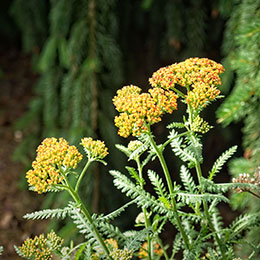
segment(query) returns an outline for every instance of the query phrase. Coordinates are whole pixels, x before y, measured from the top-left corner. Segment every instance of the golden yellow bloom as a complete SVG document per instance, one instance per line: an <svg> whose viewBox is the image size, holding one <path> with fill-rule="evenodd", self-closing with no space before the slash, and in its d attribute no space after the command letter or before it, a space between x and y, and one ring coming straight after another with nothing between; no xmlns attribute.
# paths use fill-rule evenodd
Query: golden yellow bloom
<svg viewBox="0 0 260 260"><path fill-rule="evenodd" d="M209 102L215 100L218 95L220 94L220 90L215 87L216 86L211 86L205 83L201 82L193 85L193 90L189 91L186 96L185 99L187 103L188 104L189 104L195 109L196 109L201 106L201 107L205 107L208 103Z"/></svg>
<svg viewBox="0 0 260 260"><path fill-rule="evenodd" d="M149 80L150 84L154 87L161 87L166 89L170 89L176 86L174 85L176 84L184 87L193 85L201 82L207 84L211 86L219 85L222 83L218 75L225 71L222 65L211 60L206 58L190 58L182 62L173 64L169 66L161 68L155 72L154 72L152 76Z"/></svg>
<svg viewBox="0 0 260 260"><path fill-rule="evenodd" d="M84 148L86 152L88 155L89 159L102 159L108 155L108 150L103 141L97 140L96 141L91 138L83 138L82 140L81 138L81 143L80 143Z"/></svg>
<svg viewBox="0 0 260 260"><path fill-rule="evenodd" d="M113 102L120 115L115 117L115 124L119 129L118 133L120 136L127 137L131 134L134 136L139 135L143 132L147 131L147 125L151 125L160 121L161 121L161 116L165 113L172 113L174 109L177 109L177 95L172 91L167 91L163 89L159 88L150 89L148 93L141 93L141 89L139 87L132 85L126 86L121 89L117 91L117 96L114 97Z"/></svg>
<svg viewBox="0 0 260 260"><path fill-rule="evenodd" d="M146 242L144 242L141 248L140 248L138 256L140 259L147 258L148 254L147 252L148 248L148 243ZM153 245L153 251L155 255L162 256L163 254L163 249L160 248L159 244L154 242Z"/></svg>
<svg viewBox="0 0 260 260"><path fill-rule="evenodd" d="M60 183L63 179L62 175L60 174L60 170L65 168L69 169L76 168L77 164L81 161L82 157L75 146L70 146L68 142L61 137L58 141L56 138L46 138L37 149L37 155L35 160L32 164L33 169L29 170L26 174L27 182L28 180L29 185L33 187L35 191L39 193L46 192L52 185Z"/></svg>
<svg viewBox="0 0 260 260"><path fill-rule="evenodd" d="M54 250L60 249L62 244L63 244L63 240L52 231L51 233L47 234L47 237L45 238L44 234L38 235L40 236L35 236L33 239L29 238L25 240L23 244L19 248L19 249L25 257L34 259L39 260L47 260L52 259L51 249Z"/></svg>

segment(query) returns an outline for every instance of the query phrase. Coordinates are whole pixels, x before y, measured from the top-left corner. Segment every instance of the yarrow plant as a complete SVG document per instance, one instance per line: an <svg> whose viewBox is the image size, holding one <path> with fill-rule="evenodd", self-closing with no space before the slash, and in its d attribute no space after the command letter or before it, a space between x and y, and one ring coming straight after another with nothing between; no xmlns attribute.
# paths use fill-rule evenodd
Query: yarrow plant
<svg viewBox="0 0 260 260"><path fill-rule="evenodd" d="M79 187L91 163L100 162L106 165L104 160L108 153L108 149L102 141L86 137L81 140L86 156L85 166L78 175L72 174L79 163L84 161L83 156L76 148L63 139L46 138L38 148L36 158L26 176L31 190L39 193L65 191L71 195L72 200L62 209L48 209L24 215L28 219L43 219L51 217L62 218L69 216L86 239L84 243L70 247L62 246L63 240L53 232L46 237L42 235L26 240L22 246L15 247L18 254L25 259L52 259L54 254L62 259L106 259L115 260L146 259L150 260L163 259L169 260L178 259L194 259L229 260L240 259L235 255L234 246L238 244L244 245L243 234L253 226L260 224L260 213L243 215L234 220L229 226L224 226L218 207L219 202L229 203L226 193L229 189L238 192L249 192L258 198L260 184L259 171L252 177L245 173L232 181L234 183L215 183L214 179L228 159L236 152L236 146L230 148L217 159L208 172L202 172L201 165L203 161L201 137L212 128L201 116L201 112L212 102L221 97L219 87L221 85L220 74L225 71L222 65L206 58L191 58L184 61L162 68L155 72L149 80L151 87L147 93L143 93L141 88L133 85L125 86L119 90L113 100L116 110L120 113L115 118L115 124L118 128L118 134L125 138L132 136L136 139L129 141L128 146L116 145L129 159L135 162L136 167L126 166L127 175L115 170L110 171L115 186L129 197L129 202L107 215L91 214L82 201L78 193ZM161 121L164 114L172 114L181 105L185 105L187 109L182 122L173 122L167 127L171 131L163 144L157 144L151 126ZM116 218L133 203L141 210L131 230L121 231L110 222ZM169 144L174 156L179 157L182 162L179 173L181 183L177 184L173 177L177 174L170 172L164 156L164 150ZM173 225L176 234L167 245L161 237L166 225ZM161 165L161 172L156 172L149 168L149 161L158 159ZM258 259L260 246L251 244L252 252L247 259ZM146 187L148 180L154 189L153 193L147 192ZM70 178L76 178L76 182L72 182Z"/></svg>

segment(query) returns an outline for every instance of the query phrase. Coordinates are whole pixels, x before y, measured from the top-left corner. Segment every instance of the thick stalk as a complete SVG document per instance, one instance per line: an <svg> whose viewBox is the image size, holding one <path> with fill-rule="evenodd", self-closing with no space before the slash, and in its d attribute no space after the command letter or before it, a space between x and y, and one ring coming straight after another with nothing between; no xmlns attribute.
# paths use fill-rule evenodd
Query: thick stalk
<svg viewBox="0 0 260 260"><path fill-rule="evenodd" d="M67 179L65 175L65 179L66 185L67 183L66 189L70 194L74 200L80 207L81 211L87 219L91 226L91 230L93 234L96 238L101 247L104 251L108 259L113 260L110 256L109 253L109 251L107 247L104 242L104 241L96 227L94 223L90 214L87 209L82 202L77 192L74 191Z"/></svg>
<svg viewBox="0 0 260 260"><path fill-rule="evenodd" d="M188 251L190 249L190 245L187 234L186 234L181 222L179 215L177 211L177 207L175 199L173 196L174 191L173 186L168 168L164 158L161 151L157 146L151 135L150 130L148 135L150 140L151 147L152 146L155 151L163 169L166 179L169 191L171 198L172 207L175 218L182 237L185 245L185 247Z"/></svg>

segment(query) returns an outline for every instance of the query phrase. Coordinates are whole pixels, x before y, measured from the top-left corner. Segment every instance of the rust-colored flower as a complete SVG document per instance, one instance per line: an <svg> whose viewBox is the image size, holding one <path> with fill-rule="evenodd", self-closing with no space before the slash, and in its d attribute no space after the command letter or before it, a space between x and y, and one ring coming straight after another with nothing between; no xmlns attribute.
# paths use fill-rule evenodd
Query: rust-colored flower
<svg viewBox="0 0 260 260"><path fill-rule="evenodd" d="M103 141L97 140L96 141L89 137L90 138L85 138L81 139L81 143L80 143L84 148L87 154L89 159L102 159L108 155L108 150Z"/></svg>
<svg viewBox="0 0 260 260"><path fill-rule="evenodd" d="M117 91L117 96L114 97L113 102L120 115L115 117L115 124L119 129L118 133L120 136L127 137L131 134L134 136L139 135L143 132L145 132L148 130L147 126L161 121L161 116L166 113L172 113L174 109L177 109L177 95L173 91L169 90L168 91L161 88L150 89L148 93L141 93L141 89L139 87L132 85L126 86L121 89Z"/></svg>
<svg viewBox="0 0 260 260"><path fill-rule="evenodd" d="M82 157L75 146L70 146L69 144L65 139L61 138L58 140L55 138L46 138L37 149L37 155L35 160L32 164L33 169L29 170L26 174L27 182L28 180L29 185L33 187L34 191L38 192L39 194L45 192L53 185L60 183L63 179L60 171L66 170L67 169L76 168L77 164L81 161Z"/></svg>

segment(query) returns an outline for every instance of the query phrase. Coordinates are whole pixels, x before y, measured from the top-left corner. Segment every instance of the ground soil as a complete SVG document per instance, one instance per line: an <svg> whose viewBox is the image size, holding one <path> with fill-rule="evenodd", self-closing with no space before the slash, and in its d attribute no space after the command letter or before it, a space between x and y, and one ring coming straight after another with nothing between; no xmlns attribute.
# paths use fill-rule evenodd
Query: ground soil
<svg viewBox="0 0 260 260"><path fill-rule="evenodd" d="M44 229L45 224L42 222L28 221L22 218L26 213L31 212L40 208L42 198L24 188L20 187L21 180L25 175L25 166L21 163L12 161L12 156L15 149L23 137L23 133L14 129L14 124L24 113L28 107L28 104L32 96L32 88L37 79L37 75L32 73L30 61L30 57L23 54L19 51L15 49L10 49L0 52L0 144L0 245L4 246L4 253L0 258L4 260L11 260L21 259L15 254L13 246L21 244L23 240L32 235L41 233Z"/></svg>

